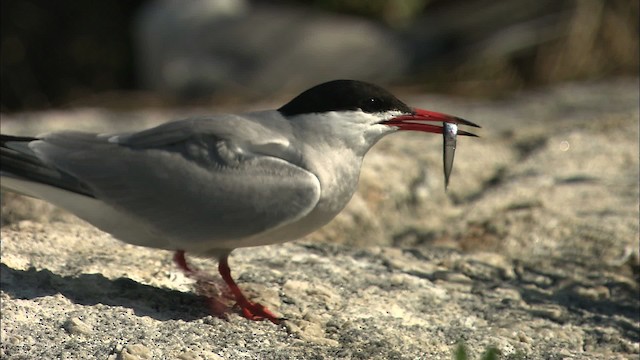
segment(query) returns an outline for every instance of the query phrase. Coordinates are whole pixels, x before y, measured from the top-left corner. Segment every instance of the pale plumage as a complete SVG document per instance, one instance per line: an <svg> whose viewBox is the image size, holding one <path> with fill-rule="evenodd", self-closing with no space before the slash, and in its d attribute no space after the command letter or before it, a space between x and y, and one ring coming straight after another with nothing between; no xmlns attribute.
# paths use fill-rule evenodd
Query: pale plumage
<svg viewBox="0 0 640 360"><path fill-rule="evenodd" d="M236 115L223 115L171 122L141 132L114 134L94 134L66 131L30 138L1 135L2 187L44 200L65 209L123 241L137 245L178 251L176 261L188 273L196 273L184 263L184 252L219 257L224 278L227 256L234 248L278 243L297 239L326 224L341 211L355 192L363 156L382 136L398 130L413 130L442 133L442 128L425 122L442 122L478 126L463 119L409 107L379 87L357 81L339 80L319 85L303 93L280 109ZM225 277L246 317L276 319L269 311L236 295L237 286ZM458 134L473 135L459 129Z"/></svg>

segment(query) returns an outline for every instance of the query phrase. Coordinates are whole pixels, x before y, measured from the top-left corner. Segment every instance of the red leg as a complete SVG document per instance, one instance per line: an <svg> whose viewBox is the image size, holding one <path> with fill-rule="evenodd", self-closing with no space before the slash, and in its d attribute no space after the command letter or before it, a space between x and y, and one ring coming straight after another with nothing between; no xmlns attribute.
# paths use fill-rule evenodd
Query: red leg
<svg viewBox="0 0 640 360"><path fill-rule="evenodd" d="M190 267L187 263L185 256L185 252L182 249L175 252L173 259L177 266L179 268L184 272L187 277L196 280L196 293L205 297L212 314L220 318L227 319L226 315L230 308L221 301L220 298L219 284L214 283L213 278L207 274L199 271L198 269Z"/></svg>
<svg viewBox="0 0 640 360"><path fill-rule="evenodd" d="M195 271L189 267L186 261L185 254L186 253L182 250L177 250L174 255L173 259L176 265L184 272L189 275L195 273Z"/></svg>
<svg viewBox="0 0 640 360"><path fill-rule="evenodd" d="M228 254L219 259L219 264L218 268L220 274L234 296L237 303L241 309L244 317L251 320L262 320L266 319L277 325L281 320L261 304L251 302L245 297L240 289L231 276L230 268L228 264Z"/></svg>
<svg viewBox="0 0 640 360"><path fill-rule="evenodd" d="M184 250L177 250L174 255L174 261L179 268L190 278L196 280L196 292L207 297L208 304L213 314L221 318L226 318L226 314L229 309L220 299L219 294L213 294L211 290L212 285L219 293L221 292L214 280L211 276L195 268L189 266L186 261ZM240 289L231 276L230 269L228 263L228 254L219 259L219 273L231 292L228 296L232 295L237 304L240 308L244 317L251 320L269 320L275 324L279 324L279 319L261 304L250 302L243 294Z"/></svg>

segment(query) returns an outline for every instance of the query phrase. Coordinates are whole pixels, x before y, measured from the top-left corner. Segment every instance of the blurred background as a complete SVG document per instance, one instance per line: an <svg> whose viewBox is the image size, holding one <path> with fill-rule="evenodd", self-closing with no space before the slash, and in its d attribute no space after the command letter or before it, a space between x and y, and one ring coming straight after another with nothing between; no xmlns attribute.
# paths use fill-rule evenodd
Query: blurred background
<svg viewBox="0 0 640 360"><path fill-rule="evenodd" d="M187 105L197 103L244 102L293 94L322 81L338 78L351 78L418 91L429 91L480 97L498 97L524 89L570 80L589 80L617 76L638 75L639 0L508 0L310 0L189 0L107 0L87 2L68 0L3 0L1 4L1 112L8 112L80 106L131 107Z"/></svg>
<svg viewBox="0 0 640 360"><path fill-rule="evenodd" d="M450 345L463 338L478 354L493 343L512 358L633 358L638 359L640 332L640 273L639 24L639 0L57 0L1 0L1 133L30 136L63 129L99 132L140 130L174 118L272 108L314 84L340 77L364 80L385 86L412 105L461 116L481 124L480 139L460 138L450 187L444 192L441 137L410 133L382 139L365 157L356 194L339 217L298 244L234 251L232 261L235 274L267 306L281 309L292 325L284 336L231 322L221 328L208 321L182 321L182 310L200 312L181 296L165 296L167 289L187 290L186 278L171 271L169 253L121 244L53 205L7 192L0 193L0 224L2 228L2 332L11 336L0 348L7 358L111 357L122 344L150 344L149 351L174 359L197 339L215 354L227 354L231 338L248 345L237 347L246 358L248 349L292 359L308 349L328 349L316 357L368 356L360 350L369 348L382 358L447 358ZM76 319L90 329L82 342L66 327ZM215 272L215 262L191 258L197 267ZM181 337L172 336L176 326L167 326L166 319L180 319Z"/></svg>

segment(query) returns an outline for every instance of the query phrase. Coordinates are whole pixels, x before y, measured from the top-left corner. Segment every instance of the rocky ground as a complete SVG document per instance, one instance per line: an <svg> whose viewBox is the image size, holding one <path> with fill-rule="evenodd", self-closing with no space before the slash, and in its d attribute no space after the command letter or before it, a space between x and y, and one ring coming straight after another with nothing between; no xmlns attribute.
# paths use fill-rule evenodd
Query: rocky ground
<svg viewBox="0 0 640 360"><path fill-rule="evenodd" d="M1 336L0 358L14 359L337 359L449 359L457 344L464 342L475 360L488 347L496 347L506 359L637 359L640 353L639 246L638 78L594 83L569 84L493 101L455 99L429 95L402 95L409 104L462 116L484 125L479 139L460 139L449 192L443 192L440 137L421 134L395 134L383 140L367 155L358 192L345 211L326 228L296 243L235 251L231 258L232 271L247 294L287 318L282 325L248 321L233 313L226 321L209 315L202 299L193 293L193 284L172 265L170 253L124 244L48 204L7 193L2 193ZM136 128L206 110L116 112L92 109L2 116L2 133L31 135L54 129L67 128L103 131ZM189 258L200 267L215 273L216 265L213 260Z"/></svg>

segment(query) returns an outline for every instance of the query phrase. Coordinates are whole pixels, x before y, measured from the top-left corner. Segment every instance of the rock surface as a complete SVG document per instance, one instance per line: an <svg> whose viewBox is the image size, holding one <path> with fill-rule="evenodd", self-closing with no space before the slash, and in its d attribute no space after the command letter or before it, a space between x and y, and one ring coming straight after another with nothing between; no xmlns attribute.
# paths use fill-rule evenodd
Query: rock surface
<svg viewBox="0 0 640 360"><path fill-rule="evenodd" d="M192 283L173 266L169 252L126 245L47 204L8 193L2 193L1 338L0 357L9 359L48 358L87 359L226 359L257 358L284 359L321 358L384 359L450 358L457 342L464 342L474 358L493 345L507 358L636 359L640 353L638 135L638 78L597 83L569 84L497 101L473 101L422 95L402 96L409 104L455 114L482 124L481 139L460 139L450 190L443 193L440 137L401 133L386 138L367 155L358 192L345 211L327 227L296 243L234 251L230 261L234 274L247 294L287 318L282 327L265 322L250 322L232 313L228 321L209 316L201 298L193 294ZM95 130L132 129L206 110L122 113L88 109L84 110L3 116L2 133L31 135L58 128ZM189 258L195 265L215 273L215 261Z"/></svg>

